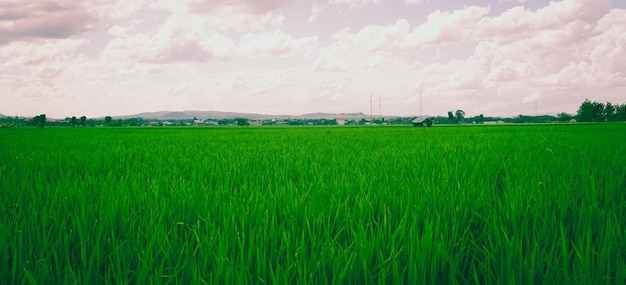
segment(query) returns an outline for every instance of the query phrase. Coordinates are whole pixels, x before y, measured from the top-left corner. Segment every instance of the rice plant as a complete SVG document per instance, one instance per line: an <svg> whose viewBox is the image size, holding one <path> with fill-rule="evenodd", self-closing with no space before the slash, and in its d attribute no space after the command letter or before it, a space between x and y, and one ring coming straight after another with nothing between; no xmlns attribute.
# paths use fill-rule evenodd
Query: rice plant
<svg viewBox="0 0 626 285"><path fill-rule="evenodd" d="M352 127L144 128L0 129L0 257L0 280L7 284L278 284L626 284L626 124L481 126L420 128L402 127Z"/></svg>

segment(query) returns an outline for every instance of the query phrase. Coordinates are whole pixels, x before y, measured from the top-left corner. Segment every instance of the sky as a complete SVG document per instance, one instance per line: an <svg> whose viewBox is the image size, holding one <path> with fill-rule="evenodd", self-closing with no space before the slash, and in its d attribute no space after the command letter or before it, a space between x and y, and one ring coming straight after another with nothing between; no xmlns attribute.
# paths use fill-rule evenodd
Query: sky
<svg viewBox="0 0 626 285"><path fill-rule="evenodd" d="M409 116L421 115L448 116L446 112L461 109L468 115L505 116L553 114L561 112L574 113L585 98L598 102L626 103L626 1L591 0L538 1L534 0L155 0L0 0L0 114L30 116L45 114L51 119L75 116L100 117L162 111L207 110L295 115L317 112Z"/></svg>

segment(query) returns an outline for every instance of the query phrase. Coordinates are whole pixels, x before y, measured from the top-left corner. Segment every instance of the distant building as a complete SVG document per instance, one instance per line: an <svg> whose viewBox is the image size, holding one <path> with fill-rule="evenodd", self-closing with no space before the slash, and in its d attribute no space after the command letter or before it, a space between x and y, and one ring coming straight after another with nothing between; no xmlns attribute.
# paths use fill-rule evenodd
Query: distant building
<svg viewBox="0 0 626 285"><path fill-rule="evenodd" d="M346 119L344 118L338 118L336 119L337 125L345 125Z"/></svg>
<svg viewBox="0 0 626 285"><path fill-rule="evenodd" d="M421 116L423 117L417 117L411 121L414 127L428 127L432 126L433 122L433 120L428 117L427 117Z"/></svg>

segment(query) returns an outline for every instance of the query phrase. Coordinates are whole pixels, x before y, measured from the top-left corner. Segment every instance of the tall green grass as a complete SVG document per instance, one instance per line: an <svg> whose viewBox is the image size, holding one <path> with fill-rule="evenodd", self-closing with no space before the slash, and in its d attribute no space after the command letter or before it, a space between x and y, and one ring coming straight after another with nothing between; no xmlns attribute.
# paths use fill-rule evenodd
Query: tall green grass
<svg viewBox="0 0 626 285"><path fill-rule="evenodd" d="M495 126L430 128L390 127L230 128L0 129L0 279L10 284L231 284L235 283L288 284L626 284L626 124L602 124L598 125Z"/></svg>

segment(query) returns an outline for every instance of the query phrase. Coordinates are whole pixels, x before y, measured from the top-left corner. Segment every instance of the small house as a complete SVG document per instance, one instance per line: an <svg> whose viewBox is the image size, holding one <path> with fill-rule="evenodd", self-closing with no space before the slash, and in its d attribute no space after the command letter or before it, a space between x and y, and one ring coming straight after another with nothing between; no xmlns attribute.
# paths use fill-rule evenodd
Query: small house
<svg viewBox="0 0 626 285"><path fill-rule="evenodd" d="M414 127L428 127L432 126L433 122L433 120L428 117L417 117L411 121Z"/></svg>

